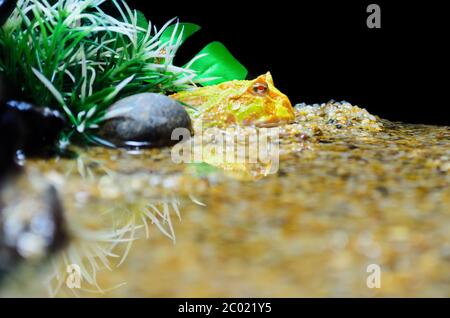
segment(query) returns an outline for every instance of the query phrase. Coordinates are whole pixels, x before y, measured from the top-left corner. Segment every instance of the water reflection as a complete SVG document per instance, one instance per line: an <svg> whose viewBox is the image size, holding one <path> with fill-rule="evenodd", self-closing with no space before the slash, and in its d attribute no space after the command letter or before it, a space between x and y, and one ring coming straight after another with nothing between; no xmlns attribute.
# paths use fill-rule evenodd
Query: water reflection
<svg viewBox="0 0 450 318"><path fill-rule="evenodd" d="M134 243L141 239L150 239L153 228L175 243L176 239L175 222L181 222L181 204L175 193L168 189L158 190L151 174L137 173L126 174L110 169L111 160L103 158L97 158L81 154L76 160L66 162L67 171L63 177L54 171L49 174L49 178L55 183L66 198L71 197L71 190L78 189L72 194L73 200L66 200L68 209L70 244L60 255L52 260L52 269L47 283L50 297L69 295L80 296L80 293L104 293L122 287L127 282L122 282L115 286L100 286L97 280L98 273L106 270L113 271L125 263ZM70 288L67 285L73 274L69 269L73 264L79 268L83 288ZM202 204L197 200L193 199L194 204ZM141 154L133 151L132 155ZM68 185L65 180L72 180ZM149 189L152 185L154 190Z"/></svg>
<svg viewBox="0 0 450 318"><path fill-rule="evenodd" d="M181 204L193 204L205 209L206 205L196 193L200 186L202 194L213 183L226 177L236 180L257 181L269 175L273 169L274 161L265 162L244 160L229 163L220 158L221 154L209 151L205 148L204 162L187 165L177 165L168 163L170 150L144 150L140 149L112 150L94 148L89 150L79 149L74 150L78 153L77 159L56 158L46 162L34 161L30 163L34 170L42 171L44 177L56 187L64 203L69 241L69 245L55 257L51 259L51 264L45 284L51 297L68 296L80 296L86 294L104 294L125 285L126 281L103 287L98 281L98 276L105 271L114 271L125 264L134 244L139 240L149 240L156 231L176 244L176 224L182 220ZM74 274L69 268L78 267L82 288L74 288L68 284ZM195 147L200 146L194 142Z"/></svg>
<svg viewBox="0 0 450 318"><path fill-rule="evenodd" d="M320 141L312 141L312 151L304 150L304 138L294 126L290 139L280 141L280 173L261 178L254 182L242 182L228 175L221 166L204 163L178 165L172 162L170 149L131 152L91 148L79 151L81 158L74 160L28 161L26 167L28 175L31 168L38 171L57 188L64 205L71 245L53 260L54 265L27 276L22 270L16 273L26 281L16 293L6 287L0 291L1 296L19 295L42 296L181 297L304 297L329 296L333 297L408 296L440 297L449 293L449 286L439 283L448 280L450 234L448 230L450 198L449 128L386 124L386 131L374 134L359 130L334 132L320 136ZM82 288L72 290L66 286L68 276L66 265L72 262L78 262L83 276ZM382 269L382 289L371 290L366 285L368 264L378 264ZM28 192L31 188L25 183L22 190ZM33 290L32 284L38 284L41 289Z"/></svg>
<svg viewBox="0 0 450 318"><path fill-rule="evenodd" d="M280 137L282 130L278 128L232 127L226 129L212 128L203 129L201 126L195 128L196 132L195 136L175 146L172 150L172 160L176 163L181 163L190 164L197 176L203 176L213 173L221 172L228 177L242 181L256 181L278 172L280 160Z"/></svg>
<svg viewBox="0 0 450 318"><path fill-rule="evenodd" d="M207 160L202 163L191 164L191 169L194 175L201 177L207 176L211 174L219 173L224 175L230 178L242 181L257 181L263 179L269 175L273 168L271 163L263 164L265 163L231 163L233 164L219 163L215 162L213 158L211 160Z"/></svg>

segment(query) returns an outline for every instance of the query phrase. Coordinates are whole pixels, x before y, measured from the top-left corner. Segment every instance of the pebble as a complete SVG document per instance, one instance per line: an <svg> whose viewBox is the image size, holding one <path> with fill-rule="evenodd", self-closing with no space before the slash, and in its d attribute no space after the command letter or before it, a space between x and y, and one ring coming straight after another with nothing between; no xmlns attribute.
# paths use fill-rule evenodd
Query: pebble
<svg viewBox="0 0 450 318"><path fill-rule="evenodd" d="M176 101L164 95L152 93L143 93L125 98L114 104L108 111L106 115L107 120L101 129L100 135L120 147L158 147L171 146L179 142L172 140L172 132L177 128L184 128L192 131L191 120L185 109Z"/></svg>

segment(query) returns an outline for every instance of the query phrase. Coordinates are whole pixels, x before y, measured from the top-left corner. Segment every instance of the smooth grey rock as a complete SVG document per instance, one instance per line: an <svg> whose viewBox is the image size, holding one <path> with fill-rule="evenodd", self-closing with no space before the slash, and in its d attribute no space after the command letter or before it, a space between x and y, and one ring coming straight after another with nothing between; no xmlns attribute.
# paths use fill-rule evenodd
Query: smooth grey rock
<svg viewBox="0 0 450 318"><path fill-rule="evenodd" d="M111 106L106 115L107 119L101 129L100 135L104 138L118 146L162 147L174 145L178 141L171 141L172 131L177 128L185 128L192 131L191 119L183 106L176 101L162 94L148 93L143 93L124 98Z"/></svg>

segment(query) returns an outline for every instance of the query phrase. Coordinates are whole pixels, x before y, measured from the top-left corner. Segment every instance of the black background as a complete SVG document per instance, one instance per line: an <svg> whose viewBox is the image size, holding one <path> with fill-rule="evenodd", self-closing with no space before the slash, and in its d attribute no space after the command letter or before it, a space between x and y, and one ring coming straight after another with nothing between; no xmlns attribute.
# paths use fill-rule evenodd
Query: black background
<svg viewBox="0 0 450 318"><path fill-rule="evenodd" d="M431 307L435 310L444 312L448 308L449 300L445 299L364 299L305 299L241 299L237 298L229 299L182 299L81 299L0 299L1 308L5 311L9 309L16 314L24 313L29 316L29 311L51 317L60 317L70 310L71 316L89 316L98 311L100 317L127 317L133 314L130 308L136 312L148 312L147 316L170 316L178 314L179 306L187 303L198 305L214 305L214 307L222 308L224 303L270 303L272 310L268 313L258 314L259 317L302 316L303 313L312 312L319 316L333 317L341 314L347 317L359 317L363 316L374 317L386 316L387 312L398 311L408 318L414 314L422 316L429 314ZM231 313L222 313L219 309L208 317L225 316L235 316ZM189 314L183 313L180 317L207 317L204 314ZM239 316L251 317L256 316L251 313L243 313Z"/></svg>
<svg viewBox="0 0 450 318"><path fill-rule="evenodd" d="M249 69L251 78L271 70L277 87L289 96L292 102L321 103L331 99L348 101L366 108L372 113L388 119L417 123L450 124L449 100L436 97L445 90L444 81L448 82L443 62L438 62L443 51L445 19L440 17L445 10L437 4L430 4L395 1L289 1L285 0L259 1L227 0L223 1L129 1L132 7L142 10L151 21L159 26L171 18L178 17L181 22L192 22L202 26L202 30L186 42L179 52L176 63L181 64L187 61L212 40L222 41L238 59ZM371 2L381 6L382 29L369 29L366 24L367 7ZM445 76L438 80L439 73Z"/></svg>

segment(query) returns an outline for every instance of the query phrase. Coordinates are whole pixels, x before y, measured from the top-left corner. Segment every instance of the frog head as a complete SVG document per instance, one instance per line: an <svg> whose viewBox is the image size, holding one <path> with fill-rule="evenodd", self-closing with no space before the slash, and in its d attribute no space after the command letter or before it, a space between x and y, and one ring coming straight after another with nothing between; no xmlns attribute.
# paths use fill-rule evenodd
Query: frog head
<svg viewBox="0 0 450 318"><path fill-rule="evenodd" d="M292 105L288 97L277 89L274 84L271 74L268 73L253 80L237 80L178 93L171 97L197 109L197 112L189 111L194 119L201 119L205 125L222 126L233 124L248 126L275 126L281 124L294 122L295 116Z"/></svg>
<svg viewBox="0 0 450 318"><path fill-rule="evenodd" d="M277 89L274 84L271 74L267 73L251 81L244 81L242 88L239 94L230 97L230 103L229 107L233 110L238 122L246 125L267 126L271 126L283 123L288 123L293 121L295 117L292 105L288 97Z"/></svg>

